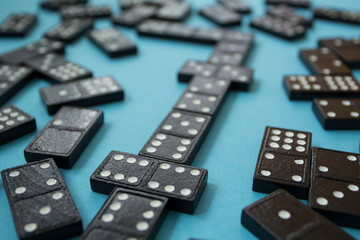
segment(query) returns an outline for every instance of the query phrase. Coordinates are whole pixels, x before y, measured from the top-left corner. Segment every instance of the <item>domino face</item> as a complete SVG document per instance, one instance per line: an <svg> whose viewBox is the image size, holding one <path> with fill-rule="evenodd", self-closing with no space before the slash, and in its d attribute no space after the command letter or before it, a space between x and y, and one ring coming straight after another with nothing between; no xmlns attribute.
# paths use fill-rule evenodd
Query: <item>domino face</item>
<svg viewBox="0 0 360 240"><path fill-rule="evenodd" d="M278 5L279 4L283 4L295 7L309 8L311 4L310 5L310 0L266 0L266 4L274 4Z"/></svg>
<svg viewBox="0 0 360 240"><path fill-rule="evenodd" d="M94 20L90 19L82 18L78 19L74 18L76 19L69 19L65 20L51 29L45 33L45 37L56 40L62 41L68 43L75 41L78 38L87 31L93 27Z"/></svg>
<svg viewBox="0 0 360 240"><path fill-rule="evenodd" d="M216 65L208 63L198 62L200 61L188 60L182 67L179 71L178 74L178 80L182 82L188 82L195 76L209 77L213 77L215 74L218 68Z"/></svg>
<svg viewBox="0 0 360 240"><path fill-rule="evenodd" d="M236 26L241 24L242 18L241 14L238 13L234 11L219 4L217 4L212 6L203 8L199 10L199 14L211 21L221 26Z"/></svg>
<svg viewBox="0 0 360 240"><path fill-rule="evenodd" d="M75 5L65 6L61 8L60 13L63 19L64 18L98 18L109 17L111 14L111 10L108 6L104 5L88 5L79 4Z"/></svg>
<svg viewBox="0 0 360 240"><path fill-rule="evenodd" d="M246 56L250 49L252 40L248 41L245 41L241 40L239 41L222 41L218 42L216 46L215 45L215 50L227 52L240 53Z"/></svg>
<svg viewBox="0 0 360 240"><path fill-rule="evenodd" d="M174 1L164 5L164 6L159 9L156 15L156 18L164 20L175 21L182 21L186 19L191 13L191 7L189 3L185 2L178 1Z"/></svg>
<svg viewBox="0 0 360 240"><path fill-rule="evenodd" d="M253 234L260 239L343 239L354 239L337 226L303 204L284 190L278 190L259 200L243 209L241 217L241 224Z"/></svg>
<svg viewBox="0 0 360 240"><path fill-rule="evenodd" d="M230 81L222 79L210 78L201 77L195 76L188 85L189 92L190 91L196 93L201 93L221 96L222 95L228 90L230 85Z"/></svg>
<svg viewBox="0 0 360 240"><path fill-rule="evenodd" d="M136 6L144 3L144 0L120 0L118 1L120 6L123 10L131 8L136 7Z"/></svg>
<svg viewBox="0 0 360 240"><path fill-rule="evenodd" d="M34 162L49 157L54 158L57 165L61 168L71 168L75 163L88 143L92 138L103 123L103 111L95 110L85 108L69 107L66 106L61 108L53 118L24 150L25 158L27 162Z"/></svg>
<svg viewBox="0 0 360 240"><path fill-rule="evenodd" d="M299 24L310 27L312 24L312 19L309 19L304 17L296 12L293 8L289 7L286 5L277 5L275 6L271 6L267 7L267 14L272 16L275 17L284 19L292 22L295 24Z"/></svg>
<svg viewBox="0 0 360 240"><path fill-rule="evenodd" d="M109 76L106 76L98 78L86 79L64 84L58 84L45 88L40 89L40 94L47 107L48 113L53 114L63 106L65 105L80 106L90 106L107 102L110 102L119 100L123 100L124 96L124 92L122 88L115 80L115 79Z"/></svg>
<svg viewBox="0 0 360 240"><path fill-rule="evenodd" d="M7 195L15 226L18 235L20 239L61 239L73 237L79 235L82 231L82 224L80 216L64 181L57 167L52 159L46 159L39 162L24 165L4 170L1 173L4 186Z"/></svg>
<svg viewBox="0 0 360 240"><path fill-rule="evenodd" d="M120 187L152 194L159 196L169 198L168 208L172 210L188 213L193 213L204 189L207 182L207 170L158 160L116 151L112 151L95 171L90 178L91 186L93 191L108 194L116 187Z"/></svg>
<svg viewBox="0 0 360 240"><path fill-rule="evenodd" d="M42 8L55 11L59 10L63 7L69 5L85 4L89 1L87 0L50 0L48 1L42 1L40 5Z"/></svg>
<svg viewBox="0 0 360 240"><path fill-rule="evenodd" d="M215 49L212 53L208 60L209 63L220 65L228 65L241 66L244 61L244 56L242 53L234 52L228 52L217 50Z"/></svg>
<svg viewBox="0 0 360 240"><path fill-rule="evenodd" d="M8 106L0 108L0 145L8 142L36 130L36 123L34 117L33 117L17 108L13 106Z"/></svg>
<svg viewBox="0 0 360 240"><path fill-rule="evenodd" d="M343 98L331 98L333 99L325 98L314 98L312 109L322 126L326 129L360 129L360 103L359 99Z"/></svg>
<svg viewBox="0 0 360 240"><path fill-rule="evenodd" d="M0 24L0 36L3 37L9 36L10 37L22 37L28 34L28 33L36 23L37 21L37 17L35 14L19 13L17 14L12 14Z"/></svg>
<svg viewBox="0 0 360 240"><path fill-rule="evenodd" d="M98 29L89 31L88 34L89 39L110 57L118 57L127 55L136 54L137 53L137 49L136 45L121 33L121 32L114 28L108 28L106 29Z"/></svg>
<svg viewBox="0 0 360 240"><path fill-rule="evenodd" d="M241 13L250 13L251 11L251 9L248 4L241 0L218 0L217 2L220 4L225 6L225 7L230 9L236 12Z"/></svg>
<svg viewBox="0 0 360 240"><path fill-rule="evenodd" d="M224 30L219 28L212 29L200 28L199 27L194 33L192 37L192 41L199 43L211 44L215 44L219 41L223 39L224 35Z"/></svg>
<svg viewBox="0 0 360 240"><path fill-rule="evenodd" d="M130 27L134 27L146 19L155 16L157 13L158 8L154 6L148 5L140 5L135 7L128 10L123 11L120 15L112 17L112 21L113 23L118 25Z"/></svg>
<svg viewBox="0 0 360 240"><path fill-rule="evenodd" d="M215 76L220 79L225 79L231 81L231 83L230 88L233 89L237 90L248 91L253 81L252 79L253 77L253 70L249 68L244 67L234 66L226 64L219 67L219 69Z"/></svg>
<svg viewBox="0 0 360 240"><path fill-rule="evenodd" d="M360 23L360 14L359 12L343 10L339 10L328 8L316 8L312 11L314 12L314 17L317 18L325 19L330 20L343 22L355 24L359 25Z"/></svg>
<svg viewBox="0 0 360 240"><path fill-rule="evenodd" d="M59 55L52 53L42 55L26 60L25 63L28 66L32 68L42 77L46 80L52 83L63 83L72 81L84 78L88 78L92 76L92 72L89 70L75 63L70 62L63 57Z"/></svg>
<svg viewBox="0 0 360 240"><path fill-rule="evenodd" d="M154 239L167 213L166 208L168 199L154 195L120 188L116 188L111 194L92 221L80 239L87 240L96 239L100 240L104 239Z"/></svg>
<svg viewBox="0 0 360 240"><path fill-rule="evenodd" d="M14 95L21 89L31 80L33 76L33 72L30 68L19 66L7 64L0 64L0 105L4 104L4 103Z"/></svg>

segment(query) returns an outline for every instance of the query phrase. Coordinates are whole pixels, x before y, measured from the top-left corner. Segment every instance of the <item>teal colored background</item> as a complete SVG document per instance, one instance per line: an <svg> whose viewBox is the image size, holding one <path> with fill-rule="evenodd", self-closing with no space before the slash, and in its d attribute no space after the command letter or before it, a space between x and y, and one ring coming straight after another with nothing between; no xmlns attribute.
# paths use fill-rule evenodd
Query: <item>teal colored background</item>
<svg viewBox="0 0 360 240"><path fill-rule="evenodd" d="M254 84L250 92L229 92L226 100L207 138L192 165L209 170L208 184L196 211L192 216L170 211L156 239L255 239L240 223L240 214L244 207L266 195L251 191L253 174L265 126L273 126L313 132L313 146L328 148L352 152L359 152L360 131L324 131L311 110L311 102L307 101L299 102L289 101L282 86L282 77L286 74L308 74L307 70L298 57L299 48L316 48L318 38L360 36L359 26L322 20L316 20L304 39L294 42L288 42L248 27L250 17L262 15L265 10L264 0L248 0L254 13L244 16L242 26L234 27L235 30L255 33L255 45L245 65L254 68ZM116 27L137 44L139 49L139 55L114 59L110 59L85 37L67 47L66 58L93 70L94 76L113 75L125 89L125 101L110 103L94 107L105 112L105 123L91 142L72 169L61 171L82 217L85 229L106 199L107 195L91 192L89 177L112 149L137 154L158 125L171 109L187 85L177 81L177 72L186 60L191 59L206 61L212 51L212 46L142 37L138 37L134 30L121 27ZM0 147L0 170L23 164L26 164L22 151L51 118L48 114L38 92L39 88L49 86L49 82L39 79L35 79L6 104L13 104L36 117L38 129L37 131ZM39 21L34 30L25 38L0 38L0 54L38 40L46 30L57 24L60 18L56 12L40 10L37 0L0 0L0 22L12 12L24 11L38 13ZM5 193L1 181L0 186L0 239L15 239L16 235ZM197 0L192 2L194 12L187 22L194 26L215 27L217 26L199 16L196 12L200 7L211 4L215 1ZM360 11L359 0L313 0L315 6L331 6ZM116 14L119 10L116 0L97 0L90 3L111 5ZM112 26L108 19L96 20L96 28ZM360 230L343 228L355 238L360 239ZM360 70L353 72L360 80ZM310 12L301 10L306 14Z"/></svg>

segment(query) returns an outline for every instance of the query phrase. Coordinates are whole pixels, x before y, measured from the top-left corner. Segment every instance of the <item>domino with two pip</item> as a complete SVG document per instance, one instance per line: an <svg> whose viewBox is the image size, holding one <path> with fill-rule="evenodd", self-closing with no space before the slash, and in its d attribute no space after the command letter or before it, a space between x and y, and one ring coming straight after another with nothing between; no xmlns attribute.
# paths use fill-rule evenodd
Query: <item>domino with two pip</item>
<svg viewBox="0 0 360 240"><path fill-rule="evenodd" d="M28 34L29 31L33 28L37 21L37 16L34 14L20 13L14 14L16 13L12 14L0 24L0 37L22 37Z"/></svg>

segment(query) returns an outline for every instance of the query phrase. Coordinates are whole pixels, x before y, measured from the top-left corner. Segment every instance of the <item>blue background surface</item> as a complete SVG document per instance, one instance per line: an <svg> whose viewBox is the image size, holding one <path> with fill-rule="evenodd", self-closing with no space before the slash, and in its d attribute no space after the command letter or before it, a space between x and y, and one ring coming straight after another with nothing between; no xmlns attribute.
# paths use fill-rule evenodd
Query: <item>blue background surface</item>
<svg viewBox="0 0 360 240"><path fill-rule="evenodd" d="M192 216L170 211L156 238L161 239L187 239L191 237L201 239L251 239L255 238L240 223L240 214L244 207L266 195L251 191L253 174L265 126L273 126L313 132L313 146L328 148L352 152L359 152L360 131L324 131L311 110L311 101L297 102L289 101L282 86L282 77L286 74L308 74L307 70L298 57L299 48L316 48L318 38L339 36L346 37L360 36L359 26L322 20L316 20L304 39L294 42L288 42L248 27L250 15L245 15L242 26L233 28L239 31L255 33L255 45L245 65L255 69L255 82L250 92L229 92L224 104L207 138L194 161L193 166L209 169L208 184L196 211ZM125 89L125 100L94 107L105 112L105 123L91 142L72 169L61 171L82 217L84 228L88 225L106 199L107 195L91 192L89 177L112 149L137 154L158 125L171 109L187 85L177 82L177 72L186 60L191 59L206 61L213 50L212 46L142 37L138 37L134 30L121 27L116 27L137 44L139 49L139 55L115 59L110 59L84 37L67 47L66 58L93 70L94 76L113 75ZM37 131L0 147L0 170L24 164L23 150L51 118L47 113L38 93L39 88L49 86L45 80L35 79L6 104L13 104L36 117L38 129ZM0 54L34 41L38 40L46 30L57 24L60 18L57 13L41 10L36 0L0 0L0 22L11 13L20 11L37 12L39 21L34 30L25 38L0 38ZM0 186L0 239L15 239L16 235L5 193L1 181ZM215 1L197 0L193 2L193 14L186 22L194 26L217 27L194 12L200 8ZM331 6L360 11L359 0L319 0L314 2L313 6ZM265 10L264 0L247 0L251 5L253 12L250 16L261 16ZM90 2L98 4L102 3L111 5L116 14L119 10L116 0L97 0ZM112 25L108 19L96 21L96 27L106 27ZM360 230L343 228L356 238L360 240ZM360 70L353 72L360 80Z"/></svg>

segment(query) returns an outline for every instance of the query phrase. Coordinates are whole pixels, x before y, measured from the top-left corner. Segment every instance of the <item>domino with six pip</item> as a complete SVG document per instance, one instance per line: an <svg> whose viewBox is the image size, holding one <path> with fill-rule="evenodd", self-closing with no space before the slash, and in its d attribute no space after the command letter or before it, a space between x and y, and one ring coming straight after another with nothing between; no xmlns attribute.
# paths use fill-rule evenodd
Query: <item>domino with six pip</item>
<svg viewBox="0 0 360 240"><path fill-rule="evenodd" d="M122 87L117 83L115 79L109 76L105 76L98 78L84 79L76 81L70 83L58 84L48 87L40 89L40 94L43 100L47 107L48 114L53 114L60 109L63 105L82 106L90 106L124 99L124 92Z"/></svg>
<svg viewBox="0 0 360 240"><path fill-rule="evenodd" d="M266 127L264 136L260 150L258 159L255 170L252 190L260 192L269 193L275 190L282 188L295 196L302 199L307 199L310 185L310 166L311 144L311 132L296 131L288 129L284 129L271 127Z"/></svg>
<svg viewBox="0 0 360 240"><path fill-rule="evenodd" d="M313 101L312 109L324 129L360 129L360 98L330 98L315 98Z"/></svg>
<svg viewBox="0 0 360 240"><path fill-rule="evenodd" d="M119 188L115 188L85 231L80 239L83 240L97 240L120 239L154 239L166 215L167 211L166 207L168 200L167 198L151 194Z"/></svg>
<svg viewBox="0 0 360 240"><path fill-rule="evenodd" d="M336 225L302 203L284 190L278 190L244 208L241 215L241 224L259 239L276 239L280 240L291 239L337 239L352 240L354 239Z"/></svg>
<svg viewBox="0 0 360 240"><path fill-rule="evenodd" d="M316 8L313 10L315 18L319 18L329 20L342 22L360 25L360 12L353 11L349 10L338 10L330 8L322 7L318 8Z"/></svg>
<svg viewBox="0 0 360 240"><path fill-rule="evenodd" d="M12 106L8 106L0 108L0 145L1 145L27 134L36 130L36 123L35 118L30 115L11 105Z"/></svg>
<svg viewBox="0 0 360 240"><path fill-rule="evenodd" d="M60 10L62 7L70 5L85 4L89 1L87 0L49 0L45 1L42 1L40 5L41 7L42 8L55 11Z"/></svg>
<svg viewBox="0 0 360 240"><path fill-rule="evenodd" d="M6 192L18 237L23 240L28 239L64 239L73 237L82 233L82 221L68 189L54 161L50 158L34 163L24 165L4 170L1 173L3 184Z"/></svg>
<svg viewBox="0 0 360 240"><path fill-rule="evenodd" d="M186 19L191 13L191 7L189 3L185 2L180 2L175 1L164 5L158 10L156 15L155 17L159 19L173 21L182 21Z"/></svg>
<svg viewBox="0 0 360 240"><path fill-rule="evenodd" d="M81 18L77 19L75 18L73 19L67 19L63 21L45 33L45 37L51 39L62 41L68 43L75 41L78 38L88 30L92 28L93 28L94 21L93 19Z"/></svg>
<svg viewBox="0 0 360 240"><path fill-rule="evenodd" d="M102 18L111 16L111 10L109 6L105 5L90 5L76 4L78 5L74 5L66 6L62 7L60 11L61 16L65 19L68 18Z"/></svg>
<svg viewBox="0 0 360 240"><path fill-rule="evenodd" d="M199 10L199 14L209 20L221 26L237 26L241 24L242 20L242 15L234 11L219 4L216 4L216 5L205 7Z"/></svg>
<svg viewBox="0 0 360 240"><path fill-rule="evenodd" d="M274 6L271 6L267 7L267 9L266 13L271 16L284 19L292 22L296 24L300 24L309 27L312 25L312 19L310 19L306 18L299 14L292 8L286 5L278 5Z"/></svg>
<svg viewBox="0 0 360 240"><path fill-rule="evenodd" d="M360 208L358 204L360 197L360 188L359 169L360 155L356 153L344 152L327 149L317 148L313 148L312 179L309 198L309 206L317 211L337 224L347 227L360 228Z"/></svg>
<svg viewBox="0 0 360 240"><path fill-rule="evenodd" d="M168 198L169 199L168 206L170 210L178 211L190 214L194 212L204 190L207 182L207 170L199 168L159 160L116 151L112 151L94 172L90 179L92 191L108 194L116 187L120 187Z"/></svg>
<svg viewBox="0 0 360 240"><path fill-rule="evenodd" d="M217 0L218 3L236 12L241 13L250 13L251 11L251 9L248 4L241 0Z"/></svg>
<svg viewBox="0 0 360 240"><path fill-rule="evenodd" d="M276 5L281 4L290 5L288 6L296 7L309 8L311 4L310 5L310 0L266 0L266 4L276 4Z"/></svg>
<svg viewBox="0 0 360 240"><path fill-rule="evenodd" d="M52 53L42 55L26 60L25 63L27 66L32 68L42 77L46 80L52 83L63 83L72 81L84 78L92 77L92 72L89 70L75 63L69 61L60 55Z"/></svg>
<svg viewBox="0 0 360 240"><path fill-rule="evenodd" d="M52 119L40 132L25 149L24 152L25 158L27 162L31 162L38 161L42 159L50 157L54 159L58 167L69 169L73 166L87 145L96 133L103 123L104 119L104 115L102 111L94 109L63 106Z"/></svg>
<svg viewBox="0 0 360 240"><path fill-rule="evenodd" d="M137 46L119 31L115 28L107 28L103 29L95 29L88 32L88 36L91 41L110 57L117 57L129 55L137 53Z"/></svg>
<svg viewBox="0 0 360 240"><path fill-rule="evenodd" d="M157 7L145 4L143 4L134 7L130 9L123 11L120 15L114 16L111 17L112 23L123 26L130 27L134 27L139 24L146 19L147 19L156 15L158 10L158 8Z"/></svg>
<svg viewBox="0 0 360 240"><path fill-rule="evenodd" d="M0 37L7 37L5 36L14 37L22 37L28 34L29 31L33 28L37 21L37 17L35 14L21 13L13 13L0 24Z"/></svg>

